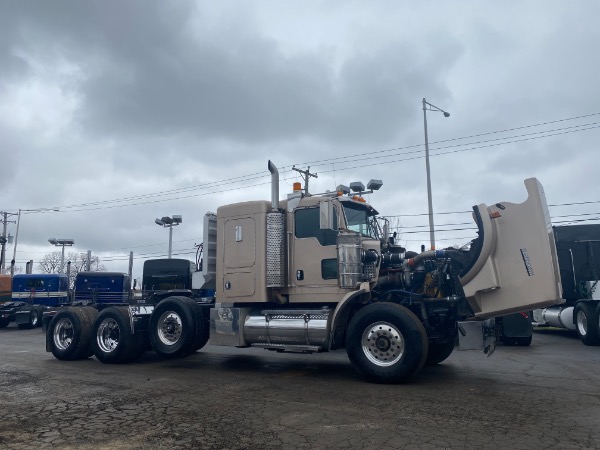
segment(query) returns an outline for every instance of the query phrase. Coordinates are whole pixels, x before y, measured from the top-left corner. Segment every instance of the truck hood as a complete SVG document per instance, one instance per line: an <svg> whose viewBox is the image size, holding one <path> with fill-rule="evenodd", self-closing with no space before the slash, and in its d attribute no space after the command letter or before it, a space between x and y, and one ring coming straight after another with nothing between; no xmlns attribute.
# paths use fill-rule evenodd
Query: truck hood
<svg viewBox="0 0 600 450"><path fill-rule="evenodd" d="M537 178L530 178L524 181L528 194L527 200L520 204L501 202L489 206L482 204L473 207L479 237L472 242L470 262L461 273L461 280L467 300L477 317L491 317L563 303L555 240L543 189Z"/></svg>

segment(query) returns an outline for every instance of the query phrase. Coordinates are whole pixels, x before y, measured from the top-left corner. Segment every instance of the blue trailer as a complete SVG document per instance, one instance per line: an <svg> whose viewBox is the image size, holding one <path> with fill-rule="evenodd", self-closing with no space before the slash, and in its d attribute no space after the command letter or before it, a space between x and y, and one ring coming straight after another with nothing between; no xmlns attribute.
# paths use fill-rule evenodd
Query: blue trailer
<svg viewBox="0 0 600 450"><path fill-rule="evenodd" d="M0 328L7 327L11 322L15 322L22 330L41 326L43 314L69 304L70 300L67 275L63 274L16 274L12 280L12 300L4 303L0 306Z"/></svg>

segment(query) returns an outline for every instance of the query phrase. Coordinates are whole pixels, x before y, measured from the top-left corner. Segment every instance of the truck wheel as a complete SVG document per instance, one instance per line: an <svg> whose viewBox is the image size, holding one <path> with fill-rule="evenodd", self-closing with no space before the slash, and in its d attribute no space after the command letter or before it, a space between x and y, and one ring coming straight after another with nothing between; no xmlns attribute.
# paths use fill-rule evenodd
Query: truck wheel
<svg viewBox="0 0 600 450"><path fill-rule="evenodd" d="M515 338L515 340L518 346L524 346L526 347L531 345L532 341L532 335L525 337L519 337Z"/></svg>
<svg viewBox="0 0 600 450"><path fill-rule="evenodd" d="M351 319L346 336L346 347L349 358L354 367L370 381L381 383L394 383L406 381L420 371L426 361L428 350L428 342L426 332L420 320L408 309L394 303L377 303L366 306L362 309Z"/></svg>
<svg viewBox="0 0 600 450"><path fill-rule="evenodd" d="M84 314L87 315L90 325L93 329L93 325L99 313L97 309L93 307L88 307L84 306L82 309ZM91 334L90 337L90 343L88 351L86 356L83 356L83 358L88 358L94 355L91 343L92 338ZM90 332L90 333L94 330L91 330Z"/></svg>
<svg viewBox="0 0 600 450"><path fill-rule="evenodd" d="M107 307L98 314L93 327L92 336L92 350L97 359L103 363L113 364L129 362L139 358L143 352L145 343L144 338L140 333L132 334L130 322L127 308L119 307Z"/></svg>
<svg viewBox="0 0 600 450"><path fill-rule="evenodd" d="M149 326L149 337L153 348L157 353L166 358L176 358L188 355L195 350L194 349L196 330L196 324L194 306L190 302L195 303L186 297L172 297L162 300L156 307L151 316Z"/></svg>
<svg viewBox="0 0 600 450"><path fill-rule="evenodd" d="M92 329L92 323L90 319L90 314L81 307L74 307L59 311L49 324L46 337L47 347L58 360L76 360L86 358L90 356L90 337Z"/></svg>
<svg viewBox="0 0 600 450"><path fill-rule="evenodd" d="M435 365L440 363L447 359L453 352L455 347L455 342L456 341L452 340L447 342L430 342L429 345L428 352L425 364L429 366Z"/></svg>
<svg viewBox="0 0 600 450"><path fill-rule="evenodd" d="M194 303L196 327L196 333L193 348L193 352L194 352L204 347L207 343L209 339L210 324L209 320L209 313L208 309L204 308L197 304L193 300L189 300Z"/></svg>
<svg viewBox="0 0 600 450"><path fill-rule="evenodd" d="M578 302L575 307L574 313L575 317L576 331L581 341L586 345L592 346L600 344L599 316L597 312L595 303L589 302Z"/></svg>
<svg viewBox="0 0 600 450"><path fill-rule="evenodd" d="M0 328L5 328L9 325L10 321L10 319L8 318L4 318L0 319Z"/></svg>
<svg viewBox="0 0 600 450"><path fill-rule="evenodd" d="M31 329L39 326L41 317L40 316L40 312L38 308L34 307L33 306L29 313L29 321L28 323L18 324L19 329Z"/></svg>

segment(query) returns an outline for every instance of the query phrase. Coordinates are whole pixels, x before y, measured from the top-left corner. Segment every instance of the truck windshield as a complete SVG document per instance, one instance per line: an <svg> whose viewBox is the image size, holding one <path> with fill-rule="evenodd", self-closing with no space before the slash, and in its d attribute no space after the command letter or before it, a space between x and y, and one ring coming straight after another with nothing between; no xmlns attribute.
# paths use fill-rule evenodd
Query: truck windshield
<svg viewBox="0 0 600 450"><path fill-rule="evenodd" d="M348 202L342 202L347 225L349 230L355 231L365 236L378 239L379 237L378 227L374 215L368 210L367 205Z"/></svg>

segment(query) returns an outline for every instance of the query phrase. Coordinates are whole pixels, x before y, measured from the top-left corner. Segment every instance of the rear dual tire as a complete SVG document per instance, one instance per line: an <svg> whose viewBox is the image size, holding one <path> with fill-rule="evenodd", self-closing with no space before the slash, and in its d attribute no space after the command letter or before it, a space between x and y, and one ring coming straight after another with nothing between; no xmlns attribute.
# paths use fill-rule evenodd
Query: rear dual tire
<svg viewBox="0 0 600 450"><path fill-rule="evenodd" d="M209 336L209 329L206 311L190 298L177 296L164 299L156 306L150 319L149 328L150 343L155 351L163 357L170 359L186 356L200 349L207 343Z"/></svg>
<svg viewBox="0 0 600 450"><path fill-rule="evenodd" d="M142 332L132 333L129 313L127 307L109 307L102 310L98 315L93 325L91 347L93 352L97 359L103 363L112 364L126 363L136 360L145 352L147 344L147 334Z"/></svg>
<svg viewBox="0 0 600 450"><path fill-rule="evenodd" d="M91 334L93 324L98 313L94 308L86 307L70 307L62 310L57 313L49 324L46 336L47 349L52 352L53 356L58 359L63 361L84 359L90 357L93 353L91 349Z"/></svg>

